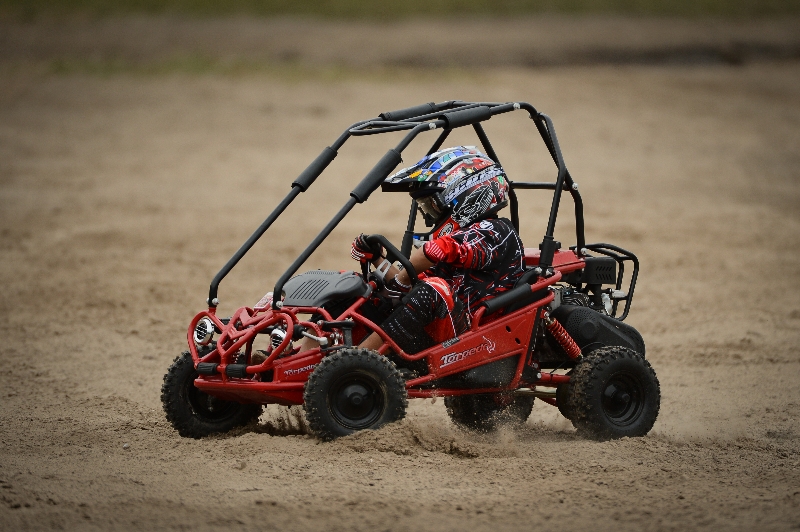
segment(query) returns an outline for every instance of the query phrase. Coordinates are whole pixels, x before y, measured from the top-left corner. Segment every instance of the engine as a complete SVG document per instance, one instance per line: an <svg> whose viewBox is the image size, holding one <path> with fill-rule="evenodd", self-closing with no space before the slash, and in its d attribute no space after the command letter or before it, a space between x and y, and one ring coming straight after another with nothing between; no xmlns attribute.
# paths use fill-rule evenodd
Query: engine
<svg viewBox="0 0 800 532"><path fill-rule="evenodd" d="M608 346L620 346L629 348L644 356L645 352L645 345L642 337L636 329L608 315L603 307L598 309L593 307L589 296L570 287L556 286L554 290L554 299L550 306L550 316L559 322L581 349L582 354L586 354L598 348ZM538 332L536 352L541 368L552 368L566 365L569 359L561 346L541 327Z"/></svg>

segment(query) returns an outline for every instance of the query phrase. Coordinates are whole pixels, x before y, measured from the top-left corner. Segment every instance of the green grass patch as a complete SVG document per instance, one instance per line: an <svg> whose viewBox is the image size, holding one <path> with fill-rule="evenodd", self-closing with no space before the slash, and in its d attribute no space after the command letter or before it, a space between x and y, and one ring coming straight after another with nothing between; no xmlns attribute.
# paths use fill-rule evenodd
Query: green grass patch
<svg viewBox="0 0 800 532"><path fill-rule="evenodd" d="M418 16L444 17L461 16L514 16L547 13L586 14L614 14L672 16L712 16L735 17L772 16L800 14L800 0L412 0L394 1L372 0L42 0L0 0L0 11L15 18L32 19L42 15L79 14L106 16L138 13L159 14L179 14L195 16L222 16L242 14L261 16L299 15L326 18L360 18L384 20Z"/></svg>

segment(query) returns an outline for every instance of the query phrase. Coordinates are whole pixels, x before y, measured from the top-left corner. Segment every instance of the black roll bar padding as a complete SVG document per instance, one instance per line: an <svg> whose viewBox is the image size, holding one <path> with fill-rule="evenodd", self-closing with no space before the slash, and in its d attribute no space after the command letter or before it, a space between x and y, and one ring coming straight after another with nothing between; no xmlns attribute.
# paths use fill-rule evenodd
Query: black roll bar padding
<svg viewBox="0 0 800 532"><path fill-rule="evenodd" d="M347 202L282 275L275 286L272 306L272 310L278 310L282 304L283 286L288 280L310 256L356 204L365 201L374 190L378 188L392 169L402 160L401 153L420 132L444 126L444 120L438 120L433 122L427 122L414 127L393 150L389 150L384 156L353 191ZM397 258L401 263L405 260L410 267L410 262L398 252L394 246L389 244L398 256ZM346 138L344 133L340 139Z"/></svg>
<svg viewBox="0 0 800 532"><path fill-rule="evenodd" d="M387 258L393 261L396 260L400 262L407 271L412 285L414 285L418 280L416 271L409 259L405 256L387 239L383 235L376 234L365 237L368 243L379 243L387 250Z"/></svg>
<svg viewBox="0 0 800 532"><path fill-rule="evenodd" d="M322 152L298 177L291 185L300 187L302 192L305 192L311 185L335 158L338 152L330 147L326 147Z"/></svg>
<svg viewBox="0 0 800 532"><path fill-rule="evenodd" d="M532 292L531 288L532 288L531 284L526 283L516 287L482 303L482 304L486 309L485 313L488 315L493 313L500 309L527 298L531 296ZM545 296L548 290L544 289Z"/></svg>
<svg viewBox="0 0 800 532"><path fill-rule="evenodd" d="M403 120L403 122L409 122L422 123L429 120L441 117L443 112L449 110L462 110L469 109L483 105L498 105L496 104L490 104L472 103L455 100L455 101L444 102L436 105L436 111L431 113L417 116Z"/></svg>
<svg viewBox="0 0 800 532"><path fill-rule="evenodd" d="M354 123L342 133L331 146L326 148L308 168L293 182L291 191L287 195L260 226L216 275L210 286L207 304L212 307L216 307L218 303L218 288L221 281L233 268L282 213L287 207L300 193L305 191L331 162L336 155L338 149L351 137L350 130L373 119ZM317 170L314 165L320 164L327 158L331 159Z"/></svg>
<svg viewBox="0 0 800 532"><path fill-rule="evenodd" d="M487 106L480 106L442 114L446 124L445 128L452 129L473 124L490 119L492 115L491 109Z"/></svg>
<svg viewBox="0 0 800 532"><path fill-rule="evenodd" d="M209 291L208 305L212 307L217 307L217 302L218 288L221 281L233 268L280 215L286 208L302 191L300 185L293 185L292 189L276 208L272 212L259 227L237 251L220 271L216 275L212 281Z"/></svg>
<svg viewBox="0 0 800 532"><path fill-rule="evenodd" d="M402 160L401 152L396 149L390 149L378 162L359 184L353 190L350 195L358 201L358 203L362 203L367 200L370 194L380 186L389 174Z"/></svg>
<svg viewBox="0 0 800 532"><path fill-rule="evenodd" d="M380 118L387 121L399 121L408 119L431 113L435 113L439 110L434 102L423 104L403 109L388 112L380 113Z"/></svg>

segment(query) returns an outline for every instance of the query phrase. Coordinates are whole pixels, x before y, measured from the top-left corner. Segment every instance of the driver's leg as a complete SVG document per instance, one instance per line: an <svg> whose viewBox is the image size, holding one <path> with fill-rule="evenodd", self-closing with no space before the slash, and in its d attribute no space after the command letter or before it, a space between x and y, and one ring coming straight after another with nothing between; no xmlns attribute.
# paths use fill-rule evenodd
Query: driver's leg
<svg viewBox="0 0 800 532"><path fill-rule="evenodd" d="M427 283L422 282L416 284L412 290L404 297L401 305L395 309L381 325L381 329L388 334L403 351L409 354L413 354L433 346L436 341L423 329L441 314L443 305L446 313L446 304L437 291ZM377 334L370 334L358 347L376 350L384 343Z"/></svg>

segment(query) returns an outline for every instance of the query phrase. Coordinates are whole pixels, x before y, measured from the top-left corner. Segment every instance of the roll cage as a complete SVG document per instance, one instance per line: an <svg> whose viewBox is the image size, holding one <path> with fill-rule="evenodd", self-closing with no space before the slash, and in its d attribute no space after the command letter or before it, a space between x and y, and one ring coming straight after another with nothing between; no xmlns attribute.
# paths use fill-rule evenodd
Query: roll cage
<svg viewBox="0 0 800 532"><path fill-rule="evenodd" d="M578 188L566 168L552 121L547 115L539 112L530 104L523 102L493 103L452 100L440 103L428 103L394 111L381 113L378 117L356 122L349 127L329 146L293 181L291 190L264 221L215 276L211 283L207 302L210 308L218 306L218 285L297 196L308 189L336 157L341 148L350 137L364 136L405 131L406 135L394 148L389 150L350 193L350 197L345 204L279 278L273 290L273 294L281 294L285 283L291 278L356 204L365 202L373 192L383 185L384 192L407 190L384 182L390 173L402 160L402 153L420 133L435 130L441 131L427 153L431 154L439 149L454 129L472 126L486 154L496 162L500 161L481 124L496 115L522 110L527 111L537 128L557 168L556 182L525 182L509 180L511 221L519 232L519 206L516 190L554 190L547 228L539 247L540 253L538 264L542 275L548 276L551 271L554 255L561 245L553 238L562 192L568 190L574 202L576 237L575 251L580 256L586 253L584 230L583 204ZM631 254L613 246L594 244L589 249L613 257L620 264L619 279L621 283L623 271L623 260L633 260L634 269L622 319L627 315L638 271L638 260ZM409 258L415 235L416 204L412 198L411 209L400 252ZM281 297L275 297L272 304L273 311L281 308Z"/></svg>
<svg viewBox="0 0 800 532"><path fill-rule="evenodd" d="M553 198L546 230L539 247L538 266L545 277L552 272L553 257L562 244L553 239L562 190L569 191L575 205L575 253L580 257L592 251L614 258L620 265L617 288L621 288L625 260L634 264L624 312L619 319L624 320L628 313L639 269L639 260L631 253L610 244L594 244L587 246L584 234L583 201L564 161L552 121L546 114L538 112L531 104L524 102L465 102L457 99L440 103L429 103L382 113L376 117L352 124L305 169L292 183L292 189L215 276L209 289L207 302L210 309L219 305L218 293L219 285L225 277L300 193L306 191L336 157L342 146L352 137L407 131L406 135L395 148L389 150L350 193L350 197L344 205L281 276L272 293L281 294L285 283L290 279L357 203L364 203L375 190L382 186L384 191L407 191L404 187L383 182L402 160L402 153L420 133L435 130L442 131L428 151L429 155L439 149L453 130L461 127L472 126L487 155L499 163L499 159L481 123L497 115L523 110L534 123L558 170L555 182L539 182L509 181L511 221L519 233L519 206L516 190L553 190ZM400 250L405 257L409 257L415 234L416 207L412 199L408 222ZM272 304L273 311L281 308L281 297L275 297ZM613 306L615 314L618 301Z"/></svg>

